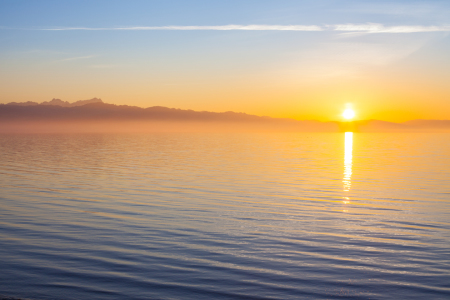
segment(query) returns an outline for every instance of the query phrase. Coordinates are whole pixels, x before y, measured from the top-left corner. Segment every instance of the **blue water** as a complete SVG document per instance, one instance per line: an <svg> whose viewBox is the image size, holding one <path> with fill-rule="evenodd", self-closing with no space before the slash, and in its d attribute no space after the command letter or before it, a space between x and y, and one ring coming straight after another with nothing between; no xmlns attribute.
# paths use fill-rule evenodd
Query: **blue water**
<svg viewBox="0 0 450 300"><path fill-rule="evenodd" d="M0 135L0 295L36 299L375 299L450 299L450 134L346 134L342 133L262 134L170 134L76 135Z"/></svg>

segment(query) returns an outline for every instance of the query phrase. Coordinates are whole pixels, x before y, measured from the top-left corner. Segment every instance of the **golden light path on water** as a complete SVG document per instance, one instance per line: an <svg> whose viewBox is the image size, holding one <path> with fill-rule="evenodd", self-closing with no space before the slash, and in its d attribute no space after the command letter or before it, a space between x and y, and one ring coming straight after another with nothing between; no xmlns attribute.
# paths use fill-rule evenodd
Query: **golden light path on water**
<svg viewBox="0 0 450 300"><path fill-rule="evenodd" d="M349 192L351 188L352 167L353 151L353 132L345 132L345 140L344 161L344 169L343 184L343 188L344 192ZM349 198L348 196L344 196L344 201L342 201L346 204L349 203Z"/></svg>

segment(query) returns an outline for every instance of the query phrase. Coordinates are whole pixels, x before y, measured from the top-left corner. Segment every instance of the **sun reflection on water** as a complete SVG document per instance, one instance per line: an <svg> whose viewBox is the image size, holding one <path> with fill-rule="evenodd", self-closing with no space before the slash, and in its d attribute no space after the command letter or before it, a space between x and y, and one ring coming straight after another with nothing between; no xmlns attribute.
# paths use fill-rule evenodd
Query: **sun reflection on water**
<svg viewBox="0 0 450 300"><path fill-rule="evenodd" d="M350 191L351 186L352 166L352 162L353 154L352 156L353 148L353 132L345 132L345 144L344 165L343 187L343 188L345 192ZM349 197L344 197L345 201L349 201Z"/></svg>

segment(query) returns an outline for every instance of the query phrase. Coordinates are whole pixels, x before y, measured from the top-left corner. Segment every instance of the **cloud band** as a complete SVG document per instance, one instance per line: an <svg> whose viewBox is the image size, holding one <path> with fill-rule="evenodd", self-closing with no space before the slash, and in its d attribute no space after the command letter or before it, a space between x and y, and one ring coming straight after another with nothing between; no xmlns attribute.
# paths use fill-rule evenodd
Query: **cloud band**
<svg viewBox="0 0 450 300"><path fill-rule="evenodd" d="M225 31L236 30L259 31L324 31L320 26L312 25L311 26L305 25L222 25L220 26L144 26L126 27L104 28L90 28L86 27L58 28L40 29L43 30L51 30L55 31L68 30L132 30L183 30L189 31L194 30L210 30Z"/></svg>
<svg viewBox="0 0 450 300"><path fill-rule="evenodd" d="M162 30L185 31L198 31L202 30L219 31L298 31L308 32L327 31L349 32L372 33L409 33L432 32L450 32L450 25L430 26L411 26L407 25L403 26L384 26L383 24L371 23L367 23L365 24L348 24L326 25L321 26L317 25L231 25L209 26L143 26L99 28L91 27L68 27L50 28L38 29L36 30L57 31L75 31L79 30L92 31L112 31L116 30L121 31L147 31Z"/></svg>

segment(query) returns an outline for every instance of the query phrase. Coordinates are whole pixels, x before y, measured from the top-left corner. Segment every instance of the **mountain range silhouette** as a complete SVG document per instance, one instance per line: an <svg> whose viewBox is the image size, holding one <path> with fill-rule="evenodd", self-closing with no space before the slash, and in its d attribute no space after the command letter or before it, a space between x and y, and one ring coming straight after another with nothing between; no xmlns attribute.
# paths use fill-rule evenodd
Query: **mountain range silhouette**
<svg viewBox="0 0 450 300"><path fill-rule="evenodd" d="M275 118L232 112L213 112L186 110L156 106L145 108L133 106L108 104L97 98L82 100L71 103L57 99L40 103L30 101L22 103L13 102L5 104L0 104L0 132L31 132L35 131L54 132L68 130L72 132L79 130L89 132L89 128L99 131L100 127L111 133L115 130L122 131L212 131L258 131L323 132L351 131L368 132L398 132L421 131L450 131L450 120L414 120L401 123L397 123L375 120L368 120L349 122L324 122L309 120L297 120L285 118ZM37 130L43 126L46 130ZM105 125L110 126L109 130Z"/></svg>
<svg viewBox="0 0 450 300"><path fill-rule="evenodd" d="M53 98L51 101L45 101L41 103L34 102L30 101L21 103L13 102L6 104L6 105L27 106L48 105L58 106L65 107L69 107L82 106L87 104L96 103L103 103L102 99L96 98L95 98L87 100L81 100L71 103L67 101L63 101L60 99Z"/></svg>

